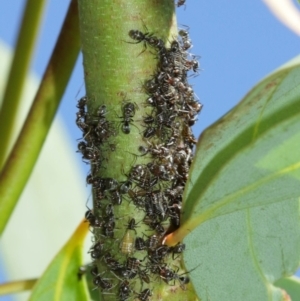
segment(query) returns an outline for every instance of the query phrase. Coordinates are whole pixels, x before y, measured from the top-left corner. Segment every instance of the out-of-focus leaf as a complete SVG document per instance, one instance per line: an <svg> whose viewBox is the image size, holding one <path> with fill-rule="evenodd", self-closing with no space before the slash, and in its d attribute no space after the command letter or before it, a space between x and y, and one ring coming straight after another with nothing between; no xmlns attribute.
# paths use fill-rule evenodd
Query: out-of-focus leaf
<svg viewBox="0 0 300 301"><path fill-rule="evenodd" d="M298 35L300 35L300 12L295 5L292 0L263 0L265 3L273 13L278 19L280 21L285 25L291 30Z"/></svg>
<svg viewBox="0 0 300 301"><path fill-rule="evenodd" d="M275 283L276 285L277 286L283 289L287 292L290 297L292 301L300 301L300 279L297 277L290 277L288 278L283 278L279 280Z"/></svg>
<svg viewBox="0 0 300 301"><path fill-rule="evenodd" d="M0 233L1 235L14 209L32 171L46 138L71 74L80 50L79 24L77 2L76 0L71 0L67 14L59 36L33 103L17 140L0 173L0 209L1 213L0 226Z"/></svg>
<svg viewBox="0 0 300 301"><path fill-rule="evenodd" d="M71 238L53 260L34 288L29 300L32 301L38 300L39 301L49 301L53 300L66 301L72 300L73 301L80 301L89 300L89 296L85 279L83 278L79 279L78 274L79 268L82 264L82 248L83 242L88 230L88 223L83 221L79 226Z"/></svg>

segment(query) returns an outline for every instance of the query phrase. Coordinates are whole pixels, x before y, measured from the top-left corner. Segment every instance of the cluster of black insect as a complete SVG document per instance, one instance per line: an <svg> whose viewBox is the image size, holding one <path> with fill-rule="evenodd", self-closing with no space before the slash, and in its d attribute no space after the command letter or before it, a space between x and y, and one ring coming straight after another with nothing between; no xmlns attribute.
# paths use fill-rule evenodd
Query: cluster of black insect
<svg viewBox="0 0 300 301"><path fill-rule="evenodd" d="M100 146L107 145L113 150L114 146L109 143L110 137L116 135L116 132L112 122L109 122L106 118L106 106L102 104L99 108L95 109L93 113L87 113L87 107L88 97L82 97L78 102L77 106L78 110L76 114L76 124L82 132L82 138L78 145L78 150L82 155L84 162L89 163L91 166L94 174L97 174L100 169L102 163L104 159L101 153ZM94 188L101 183L96 183L97 181L92 174L87 177L88 184L93 184ZM109 185L107 180L105 185Z"/></svg>
<svg viewBox="0 0 300 301"><path fill-rule="evenodd" d="M91 272L95 286L108 294L110 289L117 287L117 300L125 301L133 297L142 301L148 301L152 293L151 284L159 279L170 285L179 284L183 290L190 278L169 262L175 260L185 249L185 245L180 243L172 247L163 244L164 237L177 229L180 225L180 213L182 205L182 196L193 157L193 150L196 140L190 128L196 121L202 106L195 96L192 88L188 83L188 77L198 74L199 68L197 58L188 52L192 44L187 30L180 30L178 38L170 42L170 47L167 47L163 40L150 33L137 30L130 30L129 35L135 44L142 43L145 51L149 47L154 54L158 62L156 73L143 85L148 97L145 101L148 111L139 121L142 128L141 135L145 143L138 147L136 157L146 158L149 163L133 165L129 171L123 171L126 181L118 181L112 178L99 177L99 171L105 159L102 154L104 147L114 151L115 146L110 139L117 134L119 127L123 134L130 134L136 111L137 105L127 100L122 101L121 116L117 117L119 126L107 120L106 106L102 105L91 113L86 112L87 97L79 99L76 123L83 133L83 139L78 145L78 150L82 155L82 159L91 163L91 172L87 177L87 183L92 185L95 206L93 210L88 209L85 216L90 225L95 237L90 252L93 262ZM132 217L115 217L114 207L121 205L124 200L133 204L138 212L144 212L144 218L138 221ZM115 230L123 231L122 239L115 239ZM133 289L138 278L141 284L139 293ZM119 245L119 254L113 254L115 242ZM128 219L121 230L118 220ZM147 228L142 233L137 229L143 224ZM99 271L99 261L106 270ZM183 5L185 1L178 1L178 5ZM111 248L106 245L109 240Z"/></svg>

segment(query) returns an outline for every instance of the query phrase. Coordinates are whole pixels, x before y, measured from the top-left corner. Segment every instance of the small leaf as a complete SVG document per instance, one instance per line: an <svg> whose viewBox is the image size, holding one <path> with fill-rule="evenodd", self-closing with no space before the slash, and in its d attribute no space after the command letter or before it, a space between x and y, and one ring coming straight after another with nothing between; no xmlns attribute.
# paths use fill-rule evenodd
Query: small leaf
<svg viewBox="0 0 300 301"><path fill-rule="evenodd" d="M261 82L233 109L222 118L203 132L198 142L197 151L192 167L189 180L186 187L184 209L181 228L173 234L173 242L180 241L187 234L198 225L212 218L239 210L294 199L300 196L300 158L299 154L300 134L300 57L298 57Z"/></svg>
<svg viewBox="0 0 300 301"><path fill-rule="evenodd" d="M203 301L251 301L255 300L264 301L270 301L289 300L285 292L272 284L276 281L285 276L293 274L298 266L300 254L300 237L299 200L290 200L238 211L207 221L185 238L187 249L184 253L184 259L187 270L196 269L190 273L190 277L199 298Z"/></svg>
<svg viewBox="0 0 300 301"><path fill-rule="evenodd" d="M83 277L80 281L78 275L78 270L82 263L82 248L83 242L88 230L88 223L83 221L79 226L71 238L53 260L43 275L39 280L34 288L29 300L32 301L38 300L43 301L57 300L62 301L68 300L76 301L76 300L80 301L89 300L89 296L86 283Z"/></svg>
<svg viewBox="0 0 300 301"><path fill-rule="evenodd" d="M290 277L288 278L283 278L279 280L276 282L276 286L277 286L283 289L287 292L290 297L292 301L300 301L300 279L297 277Z"/></svg>

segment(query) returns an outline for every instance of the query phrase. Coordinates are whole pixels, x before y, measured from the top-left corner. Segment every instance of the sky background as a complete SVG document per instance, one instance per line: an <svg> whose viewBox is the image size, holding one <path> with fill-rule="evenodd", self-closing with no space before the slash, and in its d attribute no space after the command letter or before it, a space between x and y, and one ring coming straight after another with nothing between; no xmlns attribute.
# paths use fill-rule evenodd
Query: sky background
<svg viewBox="0 0 300 301"><path fill-rule="evenodd" d="M281 24L269 11L267 7L259 0L246 1L234 0L228 1L212 0L208 1L200 0L186 0L187 6L177 9L178 23L190 27L190 36L193 42L192 53L201 56L200 65L202 70L198 76L192 80L195 92L204 106L197 123L194 128L194 133L198 137L202 130L214 122L223 115L242 99L245 94L261 79L278 67L299 54L300 41L298 37ZM37 77L41 77L51 53L69 4L68 0L49 0L47 5L41 30L31 69ZM63 118L74 145L74 153L77 143L76 139L80 137L80 133L75 124L76 103L79 97L84 95L84 82L82 66L82 57L80 56L58 112ZM15 44L20 19L25 1L18 0L3 1L0 5L0 39L13 49ZM84 176L86 172L79 156L77 161L82 167ZM1 297L0 300L8 300Z"/></svg>

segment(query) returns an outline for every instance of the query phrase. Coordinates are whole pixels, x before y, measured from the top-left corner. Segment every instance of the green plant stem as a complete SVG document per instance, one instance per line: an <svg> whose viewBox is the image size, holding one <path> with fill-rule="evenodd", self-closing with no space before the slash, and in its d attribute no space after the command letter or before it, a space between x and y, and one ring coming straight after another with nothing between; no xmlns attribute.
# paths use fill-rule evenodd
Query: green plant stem
<svg viewBox="0 0 300 301"><path fill-rule="evenodd" d="M28 290L31 290L37 281L39 279L28 279L30 280L26 280L14 281L0 284L0 296L3 295L11 294Z"/></svg>
<svg viewBox="0 0 300 301"><path fill-rule="evenodd" d="M0 113L0 136L1 140L0 155L0 171L3 166L10 147L12 142L12 136L20 104L23 88L27 75L28 68L31 60L35 43L44 6L46 1L42 1L28 0L26 4L22 21L20 25L20 29L16 45L16 48L12 62L4 93L2 105Z"/></svg>
<svg viewBox="0 0 300 301"><path fill-rule="evenodd" d="M98 146L102 159L100 171L95 175L105 179L112 178L121 183L125 180L133 165L145 164L152 159L147 156L139 156L138 149L140 145L147 145L147 140L142 136L145 129L142 122L144 117L151 113L152 109L146 105L146 99L150 96L145 93L143 85L153 77L157 67L156 49L149 49L143 42L139 43L130 38L128 34L130 30L138 30L160 38L167 44L177 36L176 19L174 12L174 2L169 0L155 1L151 0L121 1L112 0L108 1L96 0L98 1L79 0L79 12L83 59L87 96L88 116L93 116L100 106L105 105L106 109L105 119L109 122L114 129L109 141L114 145L113 151L109 148L109 144L102 143ZM95 227L93 231L95 242L102 241L106 244L103 249L107 250L121 262L126 262L128 255L125 251L120 251L120 245L124 240L128 242L136 236L151 235L155 232L142 222L146 212L137 209L133 203L124 198L121 205L114 206L115 228L113 240L104 238L103 229ZM170 291L170 286L162 281L150 284L152 292L151 300L195 300L188 291L176 290L176 298ZM131 102L137 105L135 114L130 123L130 133L125 134L121 129L124 102ZM100 300L112 301L118 300L120 284L113 286L107 294L100 292ZM101 199L101 206L97 205L97 200L95 197L93 214L100 218L106 213L101 209L112 203L108 200ZM110 278L109 269L102 259L93 261L102 276L105 272L105 277ZM134 281L129 285L133 295L145 289L139 280ZM138 223L136 231L126 232L126 224L132 216ZM141 252L129 252L131 256L143 261L146 255ZM154 142L160 144L159 140Z"/></svg>
<svg viewBox="0 0 300 301"><path fill-rule="evenodd" d="M1 214L0 225L0 233L2 233L9 218L25 186L40 152L47 135L71 74L80 50L78 15L77 1L73 0L71 3L53 53L46 70L30 111L23 128L6 163L0 176L0 210Z"/></svg>

